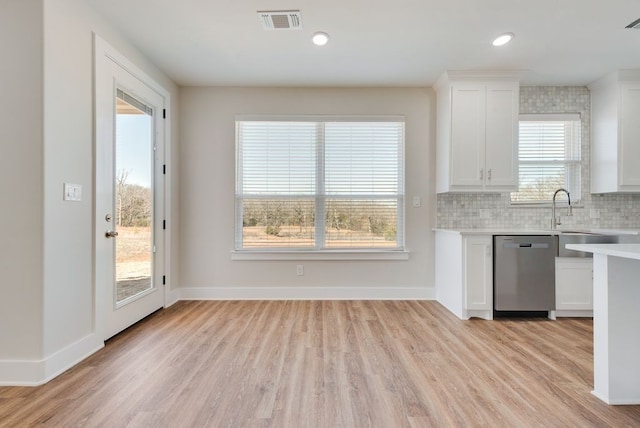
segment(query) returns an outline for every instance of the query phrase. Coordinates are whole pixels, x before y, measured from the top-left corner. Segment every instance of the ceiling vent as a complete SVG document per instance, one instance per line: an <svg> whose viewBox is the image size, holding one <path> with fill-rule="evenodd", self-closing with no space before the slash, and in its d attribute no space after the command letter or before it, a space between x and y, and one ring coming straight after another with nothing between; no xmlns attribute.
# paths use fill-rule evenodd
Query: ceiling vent
<svg viewBox="0 0 640 428"><path fill-rule="evenodd" d="M299 29L302 27L300 10L291 10L289 11L258 11L258 16L265 30L290 30Z"/></svg>
<svg viewBox="0 0 640 428"><path fill-rule="evenodd" d="M638 19L636 20L624 28L640 29L640 19Z"/></svg>

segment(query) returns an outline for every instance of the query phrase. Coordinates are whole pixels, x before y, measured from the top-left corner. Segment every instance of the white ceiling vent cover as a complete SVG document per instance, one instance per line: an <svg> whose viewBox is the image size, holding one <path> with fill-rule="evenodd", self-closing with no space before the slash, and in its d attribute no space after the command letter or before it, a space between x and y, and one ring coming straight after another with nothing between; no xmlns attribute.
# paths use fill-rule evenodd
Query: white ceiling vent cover
<svg viewBox="0 0 640 428"><path fill-rule="evenodd" d="M289 11L258 11L258 16L265 30L290 30L301 29L302 26L300 10L291 10Z"/></svg>

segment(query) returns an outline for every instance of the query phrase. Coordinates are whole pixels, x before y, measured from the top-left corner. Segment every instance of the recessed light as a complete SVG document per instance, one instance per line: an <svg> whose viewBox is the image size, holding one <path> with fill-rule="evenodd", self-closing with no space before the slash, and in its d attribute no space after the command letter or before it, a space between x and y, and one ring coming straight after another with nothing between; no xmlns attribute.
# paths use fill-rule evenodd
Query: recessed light
<svg viewBox="0 0 640 428"><path fill-rule="evenodd" d="M329 39L329 35L327 33L321 32L317 32L313 34L312 41L315 45L321 46L326 45Z"/></svg>
<svg viewBox="0 0 640 428"><path fill-rule="evenodd" d="M492 46L502 46L508 43L514 38L514 34L512 33L504 33L499 36L493 40L492 44L494 45Z"/></svg>

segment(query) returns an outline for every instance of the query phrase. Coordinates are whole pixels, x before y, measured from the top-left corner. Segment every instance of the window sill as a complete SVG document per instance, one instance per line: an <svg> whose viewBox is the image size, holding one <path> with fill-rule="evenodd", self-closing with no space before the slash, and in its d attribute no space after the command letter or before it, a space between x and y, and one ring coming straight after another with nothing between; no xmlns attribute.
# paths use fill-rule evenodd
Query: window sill
<svg viewBox="0 0 640 428"><path fill-rule="evenodd" d="M294 260L317 260L334 261L357 260L367 261L368 260L409 260L409 251L405 250L336 250L314 251L252 251L231 251L231 259L239 261L258 261L279 260L283 261Z"/></svg>

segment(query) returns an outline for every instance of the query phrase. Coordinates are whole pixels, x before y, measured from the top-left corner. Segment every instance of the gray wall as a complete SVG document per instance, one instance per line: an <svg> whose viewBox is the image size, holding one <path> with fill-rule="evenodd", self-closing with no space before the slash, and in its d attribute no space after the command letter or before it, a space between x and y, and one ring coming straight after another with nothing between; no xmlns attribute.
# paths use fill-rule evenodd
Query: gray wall
<svg viewBox="0 0 640 428"><path fill-rule="evenodd" d="M431 89L419 88L378 89L318 88L192 88L181 88L181 207L180 286L188 288L228 288L232 290L247 287L337 287L413 287L432 290L434 257L432 228L435 224L434 161L433 143L435 95ZM231 261L231 252L234 248L235 134L235 114L281 114L406 115L406 189L408 201L406 211L406 246L410 252L409 261L305 261L305 275L299 278L295 273L296 261ZM411 197L421 195L423 203L421 208L411 208Z"/></svg>
<svg viewBox="0 0 640 428"><path fill-rule="evenodd" d="M3 227L0 252L0 382L33 383L41 381L74 363L101 344L103 338L95 336L94 316L95 296L93 273L93 151L94 139L93 116L93 32L98 34L171 92L173 105L169 112L173 127L173 140L177 142L177 117L178 87L152 64L82 0L3 0L0 4L0 50L3 54L0 69L3 96L0 101L0 140L2 144L0 171L4 191L0 222ZM62 200L64 182L80 184L82 188L82 202L66 202ZM177 194L171 201L177 207Z"/></svg>
<svg viewBox="0 0 640 428"><path fill-rule="evenodd" d="M2 96L0 100L0 178L3 190L0 222L2 226L0 255L0 359L21 358L29 359L41 356L42 346L43 210L43 44L43 20L42 1L7 0L0 2L0 50L2 57L0 64L0 82Z"/></svg>
<svg viewBox="0 0 640 428"><path fill-rule="evenodd" d="M45 356L73 343L93 331L93 303L94 299L93 278L93 140L93 101L94 95L93 72L93 31L99 35L177 97L177 87L139 52L132 48L124 38L81 0L45 1L44 112L45 204L44 287L44 352ZM62 200L63 182L82 184L82 202L66 202Z"/></svg>

